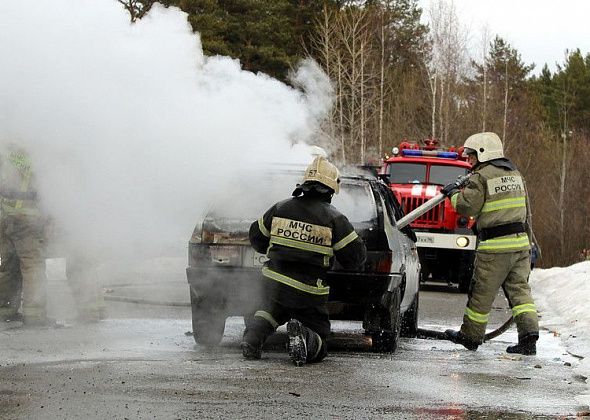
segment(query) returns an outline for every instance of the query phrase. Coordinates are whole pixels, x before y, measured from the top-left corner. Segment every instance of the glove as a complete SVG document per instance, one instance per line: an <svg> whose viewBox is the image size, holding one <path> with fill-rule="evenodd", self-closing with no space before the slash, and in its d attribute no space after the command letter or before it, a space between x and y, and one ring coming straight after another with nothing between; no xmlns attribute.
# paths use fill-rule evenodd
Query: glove
<svg viewBox="0 0 590 420"><path fill-rule="evenodd" d="M451 183L443 187L440 192L447 197L451 197L454 193L458 192L459 188L456 182L452 183Z"/></svg>
<svg viewBox="0 0 590 420"><path fill-rule="evenodd" d="M472 174L466 174L468 175L459 176L454 182L447 185L442 188L440 192L447 197L450 197L466 184Z"/></svg>

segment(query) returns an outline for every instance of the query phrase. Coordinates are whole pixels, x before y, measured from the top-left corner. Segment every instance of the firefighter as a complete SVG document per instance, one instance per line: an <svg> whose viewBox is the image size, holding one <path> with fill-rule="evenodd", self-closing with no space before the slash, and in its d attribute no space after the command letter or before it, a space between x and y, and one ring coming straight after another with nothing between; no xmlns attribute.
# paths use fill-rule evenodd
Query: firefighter
<svg viewBox="0 0 590 420"><path fill-rule="evenodd" d="M330 288L323 282L334 256L344 268L353 269L363 265L367 256L365 246L346 217L330 204L333 194L339 192L339 170L324 157L318 156L306 170L301 184L297 184L291 198L275 204L257 221L251 225L249 235L251 244L257 252L266 253L269 259L262 270L265 296L254 314L248 320L241 345L244 357L248 359L260 359L263 342L281 325L287 323L289 355L295 365L300 366L306 363L321 361L327 354L326 338L331 330L326 304Z"/></svg>
<svg viewBox="0 0 590 420"><path fill-rule="evenodd" d="M464 144L464 155L473 166L472 174L464 190L457 190L453 183L446 186L440 191L449 198L454 208L461 214L477 219L478 241L473 279L460 331L446 330L447 339L475 351L483 341L492 304L501 286L511 307L518 332L518 344L507 347L507 352L528 355L536 355L536 342L539 336L537 311L528 282L530 270L530 245L532 237L527 221L528 205L524 179L512 162L504 156L502 142L496 134L487 132L471 135Z"/></svg>
<svg viewBox="0 0 590 420"><path fill-rule="evenodd" d="M27 154L13 144L8 147L7 153L0 154L0 253L1 257L0 270L0 315L4 321L17 319L22 297L22 321L28 325L46 325L50 323L46 315L46 288L44 246L44 224L38 206L34 175L31 170L31 163Z"/></svg>

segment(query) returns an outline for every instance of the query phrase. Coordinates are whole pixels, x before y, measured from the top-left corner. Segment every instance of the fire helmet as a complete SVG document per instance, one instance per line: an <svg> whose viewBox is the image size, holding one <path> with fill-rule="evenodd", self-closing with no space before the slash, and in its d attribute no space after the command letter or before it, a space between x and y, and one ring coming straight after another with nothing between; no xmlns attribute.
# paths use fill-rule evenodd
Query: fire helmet
<svg viewBox="0 0 590 420"><path fill-rule="evenodd" d="M331 189L337 194L339 191L339 182L340 182L338 169L323 156L317 156L307 168L303 178L302 183L311 182L315 181L320 183Z"/></svg>
<svg viewBox="0 0 590 420"><path fill-rule="evenodd" d="M486 162L495 159L502 158L504 157L502 141L500 139L498 135L492 132L485 132L472 135L464 142L464 151L463 156L473 153L476 153L479 162Z"/></svg>

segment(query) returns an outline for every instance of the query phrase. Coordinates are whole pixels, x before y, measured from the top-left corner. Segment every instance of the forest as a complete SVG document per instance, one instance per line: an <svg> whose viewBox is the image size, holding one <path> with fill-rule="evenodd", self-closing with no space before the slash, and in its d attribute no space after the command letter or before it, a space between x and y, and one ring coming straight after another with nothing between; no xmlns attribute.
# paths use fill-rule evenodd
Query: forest
<svg viewBox="0 0 590 420"><path fill-rule="evenodd" d="M527 181L533 213L533 229L542 253L540 266L568 265L580 260L582 250L590 247L590 150L590 53L583 53L574 45L554 60L559 63L554 71L542 62L540 70L533 64L523 62L520 53L505 39L482 27L477 33L469 32L459 19L453 2L442 0L432 3L428 10L421 9L416 0L160 0L164 6L176 6L188 14L188 21L199 35L206 55L224 55L239 59L244 69L254 72L263 72L289 84L289 73L302 58L313 57L332 80L335 95L332 113L324 125L324 145L340 164L359 164L378 161L403 140L419 141L434 137L444 146L460 146L469 135L483 131L494 131L503 139L506 155L515 162ZM127 9L132 22L148 13L155 0L117 0Z"/></svg>

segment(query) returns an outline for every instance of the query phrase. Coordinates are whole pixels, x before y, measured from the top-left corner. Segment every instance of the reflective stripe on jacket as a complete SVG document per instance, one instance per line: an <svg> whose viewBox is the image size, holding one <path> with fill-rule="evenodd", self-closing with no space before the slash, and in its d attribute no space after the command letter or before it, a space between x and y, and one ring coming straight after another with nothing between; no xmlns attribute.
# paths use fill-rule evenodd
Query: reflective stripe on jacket
<svg viewBox="0 0 590 420"><path fill-rule="evenodd" d="M485 162L477 167L465 188L451 197L451 203L458 213L476 218L478 229L484 229L512 223L525 223L527 218L527 204L525 182L518 170L501 167ZM512 252L530 249L530 240L527 233L517 233L481 241L478 245L477 251L489 253Z"/></svg>
<svg viewBox="0 0 590 420"><path fill-rule="evenodd" d="M2 196L2 191L11 191L17 193L27 193L31 191L33 176L31 169L31 162L28 156L22 152L14 151L7 155L5 159L0 159L0 205L2 214L9 215L23 215L36 216L40 214L37 205L36 200L12 198L6 192L6 196Z"/></svg>

